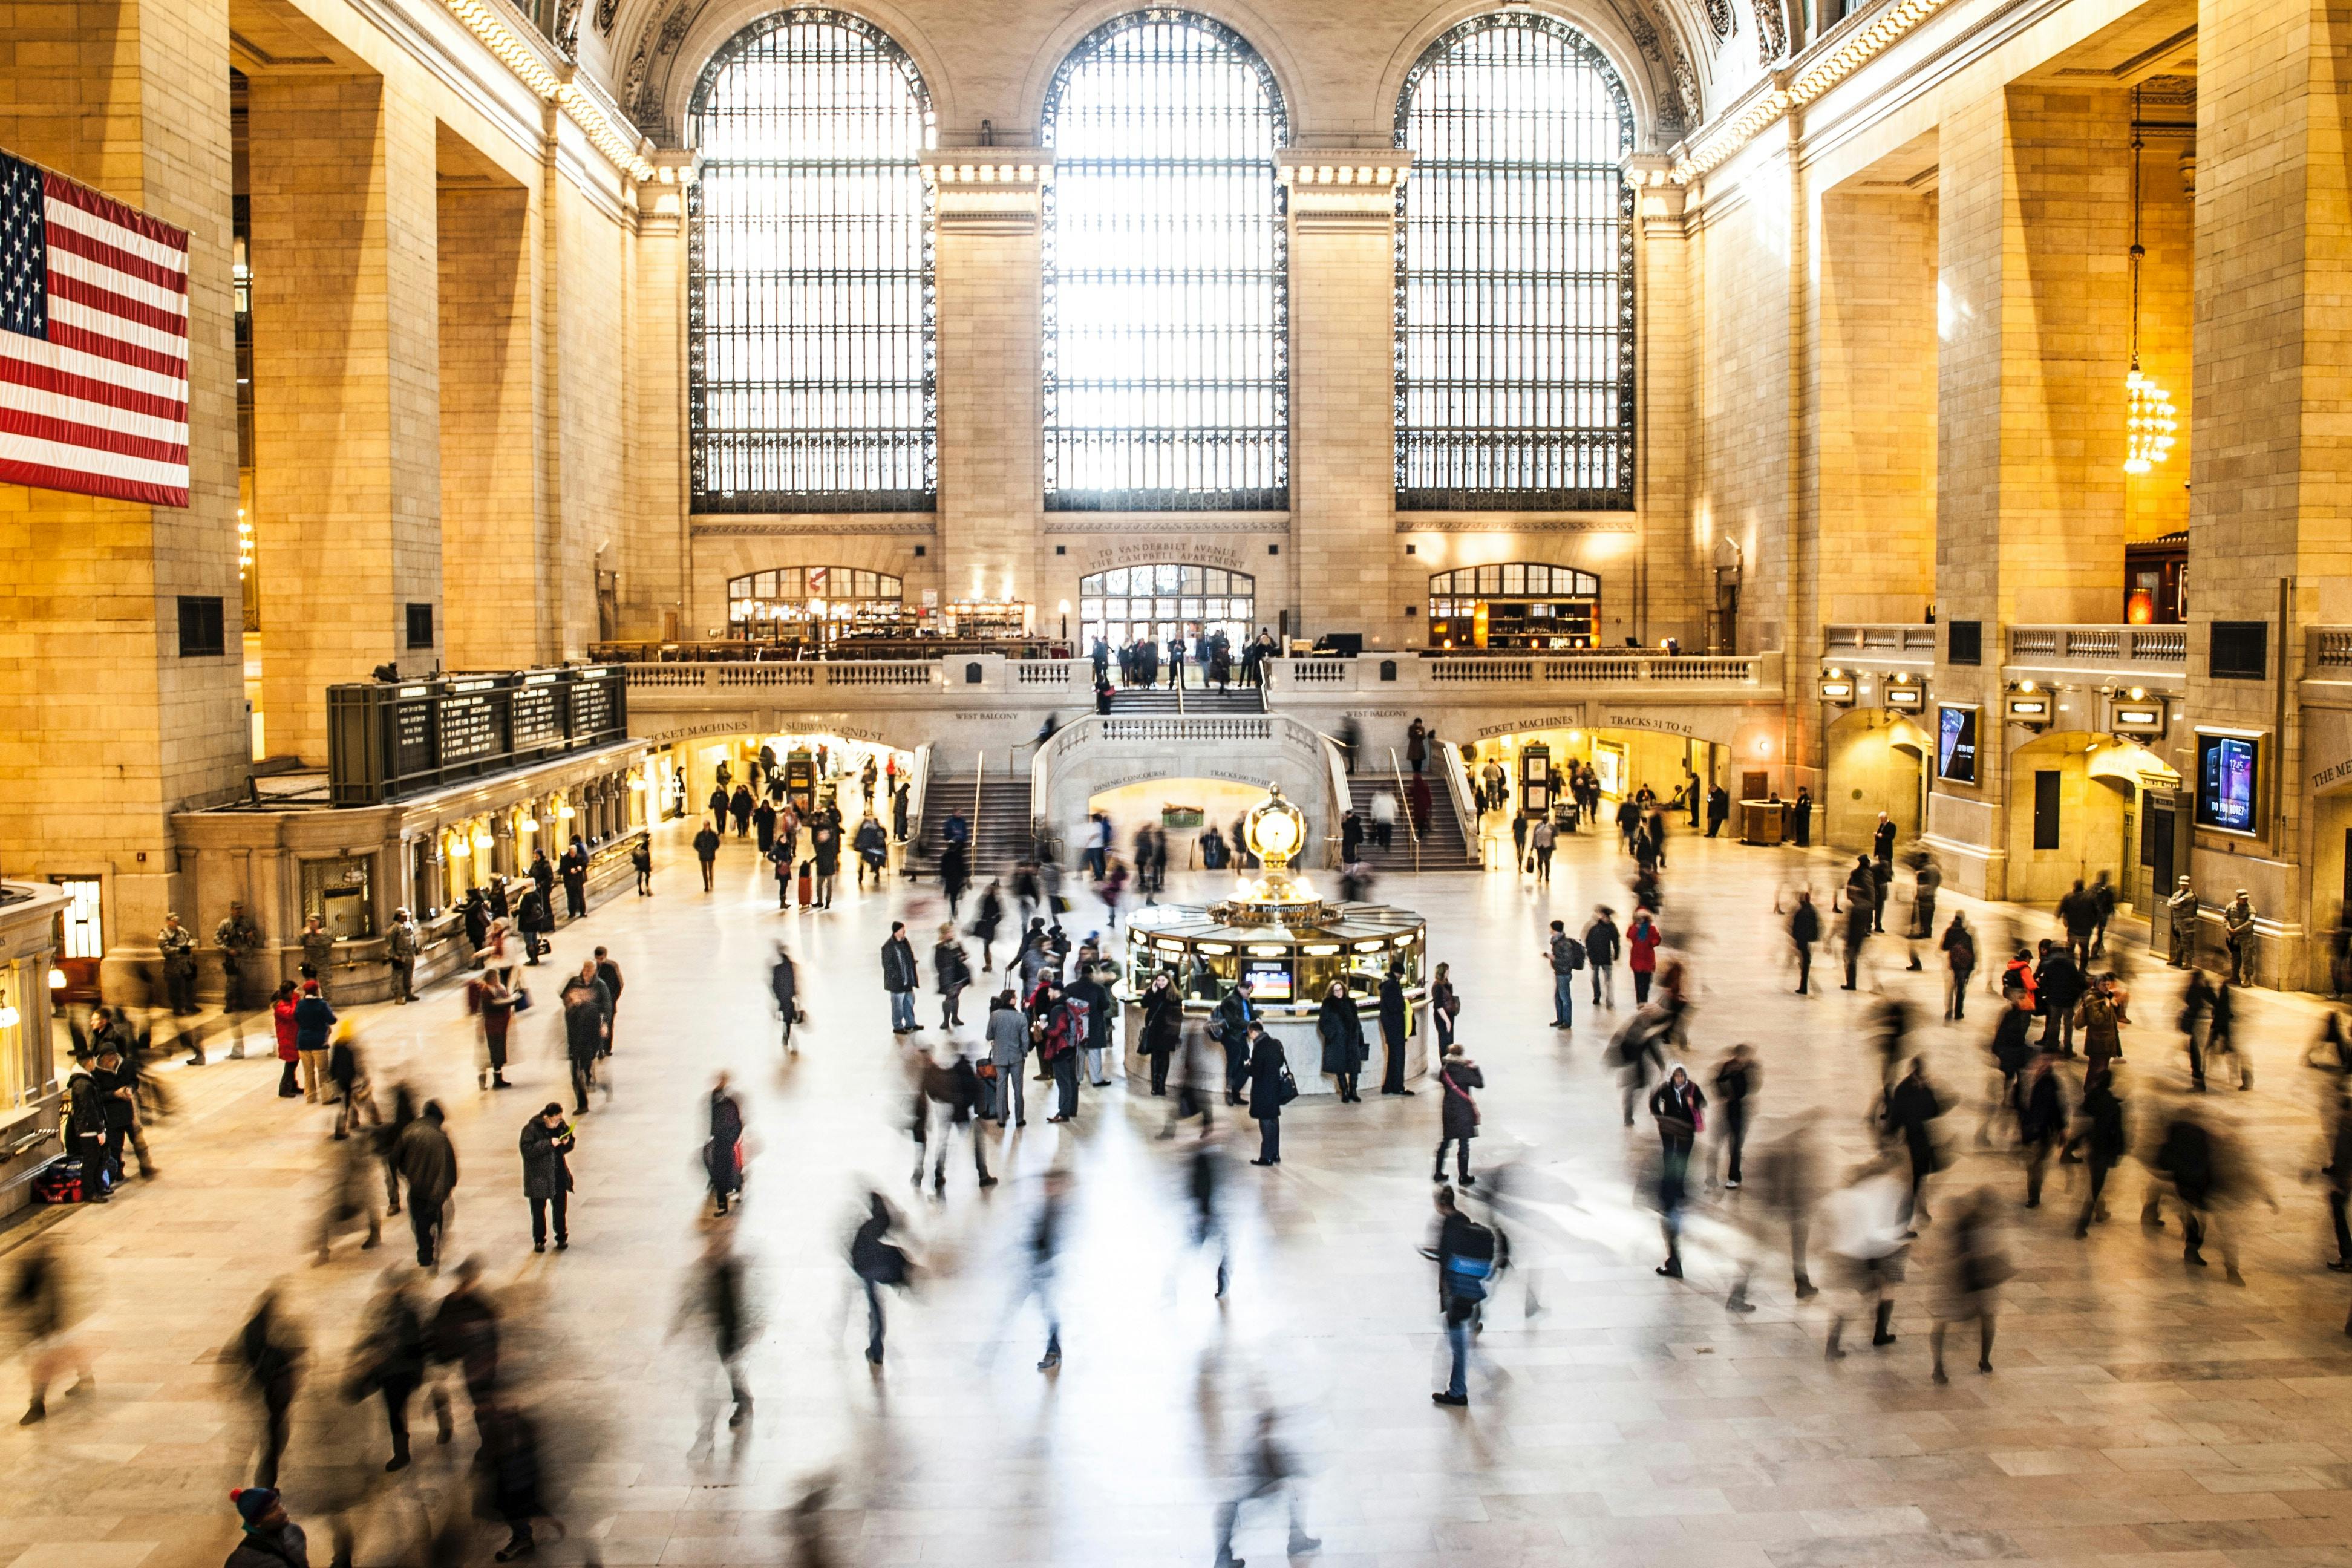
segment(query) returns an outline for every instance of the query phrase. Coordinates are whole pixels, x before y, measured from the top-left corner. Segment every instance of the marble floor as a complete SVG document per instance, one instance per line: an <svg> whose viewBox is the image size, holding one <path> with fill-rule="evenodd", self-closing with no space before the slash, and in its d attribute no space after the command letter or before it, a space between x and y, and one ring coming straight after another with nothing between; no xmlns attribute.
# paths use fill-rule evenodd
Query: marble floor
<svg viewBox="0 0 2352 1568"><path fill-rule="evenodd" d="M2255 994L2244 1005L2255 1087L2203 1100L2261 1167L2270 1193L2234 1214L2246 1283L2182 1266L2178 1237L2135 1223L2147 1173L2129 1160L2116 1176L2113 1222L2075 1241L2076 1167L2053 1167L2053 1201L2026 1213L2015 1155L1978 1142L1990 1018L1920 1034L1952 1109L1935 1205L1990 1183L2013 1222L1994 1374L1929 1383L1924 1287L1903 1287L1893 1346L1823 1359L1829 1296L1795 1300L1783 1246L1752 1192L1706 1194L1690 1222L1686 1279L1659 1279L1657 1223L1637 1192L1655 1137L1622 1127L1604 1012L1555 1033L1540 941L1546 921L1625 900L1614 846L1590 836L1566 844L1548 889L1495 871L1393 879L1381 896L1422 910L1464 990L1463 1036L1488 1077L1479 1166L1513 1166L1517 1270L1491 1304L1463 1411L1433 1407L1444 1352L1425 1259L1436 1097L1303 1104L1286 1121L1281 1167L1233 1166L1234 1292L1218 1307L1208 1259L1187 1242L1178 1144L1155 1141L1160 1105L1122 1086L1088 1095L1077 1123L989 1138L1005 1184L983 1194L957 1160L941 1204L909 1190L903 1068L888 1030L876 949L895 916L926 937L941 913L932 888L844 894L831 912L779 915L748 847L729 844L718 895L704 896L682 842L665 844L656 897L621 897L556 938L559 963L605 942L628 973L611 1096L581 1121L570 1252L530 1254L515 1139L563 1078L551 1005L519 1019L515 1093L478 1092L472 1026L453 986L412 1007L358 1010L379 1083L405 1079L446 1103L462 1165L451 1251L483 1257L508 1320L507 1374L547 1434L550 1502L568 1534L541 1558L616 1564L1210 1563L1217 1504L1244 1486L1244 1445L1269 1412L1300 1467L1304 1517L1326 1568L1660 1563L1799 1568L1980 1561L2251 1568L2352 1563L2352 1288L2326 1269L2320 1076L2299 1064L2318 1016L2311 999ZM398 1247L310 1261L331 1150L327 1111L276 1098L274 1061L170 1070L184 1110L153 1133L163 1174L107 1206L47 1214L0 1235L0 1251L55 1245L87 1293L98 1384L34 1427L0 1426L0 1568L165 1568L220 1562L236 1540L226 1489L249 1477L256 1423L220 1352L263 1289L280 1285L313 1350L282 1484L325 1563L325 1510L351 1502L362 1563L486 1561L501 1531L467 1519L468 1424L391 1478L379 1415L337 1394L364 1302ZM1688 959L1696 994L1689 1058L1704 1078L1735 1040L1762 1059L1758 1141L1803 1129L1843 1167L1866 1153L1877 1067L1860 1028L1875 989L1935 1002L1889 941L1864 993L1792 995L1771 901L1801 879L1829 895L1830 858L1677 837L1663 927ZM707 1336L679 1314L700 1233L703 1096L723 1068L744 1092L752 1156L739 1233L757 1301L750 1422L705 1436L720 1384ZM924 1278L893 1305L887 1372L869 1374L843 1244L869 1186L904 1206ZM1036 1371L1044 1328L1019 1260L1045 1172L1072 1174L1060 1372ZM2172 974L2142 964L2125 1075L2143 1127L2183 1084ZM797 1059L780 1061L763 983L776 941L799 956L810 1017ZM1245 1508L1235 1551L1263 1566L1285 1553L1281 1503ZM2046 918L1948 899L1987 931L2045 934ZM1725 1310L1727 1284L1746 1256L1759 1258L1751 1316ZM0 1390L17 1397L25 1360L14 1339ZM423 1542L455 1519L463 1552Z"/></svg>

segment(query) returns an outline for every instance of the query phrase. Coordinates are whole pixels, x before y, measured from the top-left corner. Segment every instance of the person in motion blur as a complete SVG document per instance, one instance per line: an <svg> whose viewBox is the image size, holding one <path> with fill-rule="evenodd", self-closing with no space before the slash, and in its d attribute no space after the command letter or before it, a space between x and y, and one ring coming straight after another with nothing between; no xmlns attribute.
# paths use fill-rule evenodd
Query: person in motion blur
<svg viewBox="0 0 2352 1568"><path fill-rule="evenodd" d="M428 1100L418 1116L400 1132L393 1160L406 1188L405 1202L415 1242L418 1266L429 1269L435 1266L446 1205L453 1192L459 1170L453 1144L444 1130L445 1112L437 1100Z"/></svg>
<svg viewBox="0 0 2352 1568"><path fill-rule="evenodd" d="M46 1237L37 1237L18 1251L8 1288L7 1302L26 1353L29 1387L28 1405L19 1425L33 1426L46 1419L47 1391L60 1370L70 1364L78 1379L66 1392L69 1397L96 1388L91 1354L78 1329L81 1314L79 1295L58 1247Z"/></svg>
<svg viewBox="0 0 2352 1568"><path fill-rule="evenodd" d="M1839 1263L1839 1285L1874 1305L1874 1320L1872 1344L1880 1348L1896 1342L1891 1324L1895 1303L1889 1291L1904 1279L1906 1245L1904 1227L1905 1185L1895 1173L1892 1156L1883 1156L1861 1167L1852 1179L1822 1202L1822 1214L1830 1249ZM1825 1345L1825 1358L1834 1361L1846 1356L1841 1343L1847 1315L1842 1309L1833 1312Z"/></svg>
<svg viewBox="0 0 2352 1568"><path fill-rule="evenodd" d="M868 1341L865 1354L869 1364L879 1369L885 1358L885 1318L880 1293L884 1288L904 1288L911 1278L911 1266L906 1252L889 1239L898 1218L880 1194L868 1191L866 1217L858 1226L849 1245L848 1257L853 1272L860 1281L868 1310Z"/></svg>
<svg viewBox="0 0 2352 1568"><path fill-rule="evenodd" d="M740 1197L743 1184L743 1115L739 1100L731 1093L729 1075L722 1070L718 1076L709 1097L708 1135L702 1154L717 1215L728 1215L730 1202Z"/></svg>
<svg viewBox="0 0 2352 1568"><path fill-rule="evenodd" d="M1994 1370L1990 1357L1995 1335L1999 1287L2014 1273L2000 1246L1998 1202L1990 1188L1979 1187L1948 1220L1948 1230L1931 1310L1932 1380L1939 1384L1949 1382L1943 1364L1947 1327L1974 1320L1979 1326L1979 1373L1989 1374Z"/></svg>
<svg viewBox="0 0 2352 1568"><path fill-rule="evenodd" d="M580 972L567 979L557 997L562 1013L566 1058L569 1064L575 1115L589 1113L588 1092L596 1081L596 1065L609 1040L611 1000L609 990L596 974L593 960L583 963Z"/></svg>
<svg viewBox="0 0 2352 1568"><path fill-rule="evenodd" d="M1433 1196L1437 1231L1423 1254L1436 1261L1438 1304L1451 1355L1447 1387L1432 1394L1433 1403L1442 1406L1465 1407L1469 1334L1496 1268L1498 1250L1496 1232L1465 1215L1458 1207L1454 1188L1440 1184Z"/></svg>
<svg viewBox="0 0 2352 1568"><path fill-rule="evenodd" d="M1253 1434L1239 1459L1240 1490L1219 1505L1217 1521L1218 1544L1214 1568L1244 1568L1244 1560L1233 1554L1233 1540L1242 1505L1286 1491L1289 1510L1286 1557L1308 1556L1318 1550L1322 1542L1306 1532L1304 1525L1301 1468L1280 1440L1276 1414L1270 1406L1258 1414Z"/></svg>
<svg viewBox="0 0 2352 1568"><path fill-rule="evenodd" d="M255 1472L257 1486L273 1488L287 1447L290 1412L299 1382L306 1349L299 1333L281 1307L276 1287L265 1290L223 1359L241 1370L260 1406L262 1433L260 1456Z"/></svg>
<svg viewBox="0 0 2352 1568"><path fill-rule="evenodd" d="M346 1396L376 1394L383 1404L393 1452L384 1468L388 1473L402 1470L411 1463L408 1405L426 1373L428 1348L423 1310L415 1291L414 1273L403 1267L387 1270L381 1287L366 1310L361 1337L352 1352Z"/></svg>

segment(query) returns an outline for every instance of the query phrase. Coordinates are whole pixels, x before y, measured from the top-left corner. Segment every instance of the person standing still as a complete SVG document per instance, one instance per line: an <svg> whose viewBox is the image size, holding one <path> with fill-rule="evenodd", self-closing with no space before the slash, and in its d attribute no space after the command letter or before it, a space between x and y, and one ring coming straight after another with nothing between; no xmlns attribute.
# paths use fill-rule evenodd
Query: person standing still
<svg viewBox="0 0 2352 1568"><path fill-rule="evenodd" d="M1613 970L1622 944L1619 931L1613 921L1613 910L1607 906L1596 906L1593 919L1587 927L1582 938L1586 961L1591 971L1591 1005L1614 1010Z"/></svg>
<svg viewBox="0 0 2352 1568"><path fill-rule="evenodd" d="M1250 1163L1255 1166L1266 1167L1280 1164L1280 1115L1285 1100L1296 1092L1281 1044L1267 1033L1259 1020L1253 1018L1248 1025L1247 1064L1249 1089L1248 1114L1259 1124L1261 1142L1259 1157Z"/></svg>
<svg viewBox="0 0 2352 1568"><path fill-rule="evenodd" d="M890 935L881 948L882 974L890 1006L893 1035L901 1036L920 1031L915 1010L915 993L919 981L916 959L903 921L892 921Z"/></svg>
<svg viewBox="0 0 2352 1568"><path fill-rule="evenodd" d="M1624 935L1628 966L1633 979L1637 1007L1647 1004L1657 966L1657 952L1664 939L1647 909L1638 909Z"/></svg>
<svg viewBox="0 0 2352 1568"><path fill-rule="evenodd" d="M253 965L264 943L259 930L245 911L242 901L232 901L228 915L216 925L215 942L220 950L224 984L223 1006L233 1033L230 1059L242 1059L245 1055L243 1016L254 1005L250 986L255 977Z"/></svg>
<svg viewBox="0 0 2352 1568"><path fill-rule="evenodd" d="M709 821L706 819L691 842L700 867L703 889L706 893L713 892L715 860L723 839Z"/></svg>
<svg viewBox="0 0 2352 1568"><path fill-rule="evenodd" d="M2225 945L2230 960L2230 984L2243 986L2247 982L2247 969L2256 949L2255 915L2247 889L2238 889L2231 903L2225 908L2222 920Z"/></svg>
<svg viewBox="0 0 2352 1568"><path fill-rule="evenodd" d="M1382 1093L1386 1095L1412 1095L1414 1091L1403 1086L1406 1074L1406 1053L1410 1032L1410 1010L1397 967L1392 963L1382 978L1379 990L1379 1014L1385 1054Z"/></svg>
<svg viewBox="0 0 2352 1568"><path fill-rule="evenodd" d="M192 1015L198 1011L194 999L196 971L194 934L182 925L178 913L168 913L156 939L172 1013L176 1016Z"/></svg>
<svg viewBox="0 0 2352 1568"><path fill-rule="evenodd" d="M1809 983L1814 945L1822 936L1821 914L1814 905L1809 889L1799 889L1789 923L1789 935L1798 963L1799 979L1796 994L1809 994Z"/></svg>
<svg viewBox="0 0 2352 1568"><path fill-rule="evenodd" d="M392 923L385 935L385 949L390 969L394 1002L398 1005L415 1002L414 975L419 944L417 930L406 907L395 909Z"/></svg>
<svg viewBox="0 0 2352 1568"><path fill-rule="evenodd" d="M1586 962L1589 955L1582 946L1565 932L1563 921L1557 920L1550 922L1550 933L1545 954L1551 970L1554 984L1553 997L1555 1016L1551 1026L1558 1029L1573 1028L1574 973Z"/></svg>
<svg viewBox="0 0 2352 1568"><path fill-rule="evenodd" d="M530 1207L533 1253L544 1253L547 1245L549 1211L551 1206L555 1247L560 1252L568 1248L567 1198L573 1186L567 1158L577 1143L572 1129L565 1122L561 1102L551 1102L523 1125L520 1138L524 1193Z"/></svg>
<svg viewBox="0 0 2352 1568"><path fill-rule="evenodd" d="M1556 843L1556 832L1549 815L1538 818L1529 838L1529 844L1533 853L1536 880L1539 883L1549 883Z"/></svg>

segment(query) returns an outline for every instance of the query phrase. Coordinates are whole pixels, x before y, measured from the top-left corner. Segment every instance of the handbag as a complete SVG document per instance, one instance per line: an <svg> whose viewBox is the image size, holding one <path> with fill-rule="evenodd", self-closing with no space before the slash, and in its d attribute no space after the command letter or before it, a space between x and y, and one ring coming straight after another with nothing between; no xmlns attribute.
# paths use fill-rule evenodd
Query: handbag
<svg viewBox="0 0 2352 1568"><path fill-rule="evenodd" d="M518 1013L529 1011L532 1004L532 997L527 987L517 986L512 993L512 1010Z"/></svg>
<svg viewBox="0 0 2352 1568"><path fill-rule="evenodd" d="M1280 1104L1286 1105L1295 1100L1300 1092L1296 1080L1286 1063L1283 1065L1278 1100Z"/></svg>

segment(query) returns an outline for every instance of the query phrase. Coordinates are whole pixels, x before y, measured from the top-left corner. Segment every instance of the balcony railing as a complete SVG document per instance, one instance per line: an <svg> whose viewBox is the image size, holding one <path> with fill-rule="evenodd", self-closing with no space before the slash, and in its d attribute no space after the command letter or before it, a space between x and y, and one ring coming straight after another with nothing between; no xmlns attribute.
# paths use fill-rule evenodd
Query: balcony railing
<svg viewBox="0 0 2352 1568"><path fill-rule="evenodd" d="M2187 666L2187 628L2181 626L2013 626L2009 631L2009 663L2048 661L2067 664L2123 665L2161 672L2185 673Z"/></svg>
<svg viewBox="0 0 2352 1568"><path fill-rule="evenodd" d="M1842 653L1867 658L1908 658L1916 655L1921 661L1932 661L1937 648L1937 626L1905 623L1830 626L1823 629L1823 655Z"/></svg>
<svg viewBox="0 0 2352 1568"><path fill-rule="evenodd" d="M2310 674L2340 680L2352 673L2352 626L2318 626L2308 628L2307 667Z"/></svg>
<svg viewBox="0 0 2352 1568"><path fill-rule="evenodd" d="M1388 658L1370 653L1356 658L1287 658L1280 661L1271 689L1277 701L1286 689L1375 689L1382 686L1381 666L1393 661L1400 683L1449 689L1464 687L1652 685L1759 685L1765 661L1777 659L1777 655L1728 656L1643 654L1629 651L1623 654L1508 657L1483 656Z"/></svg>

